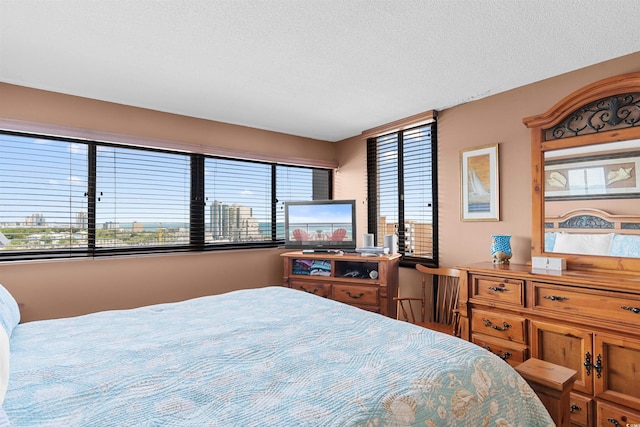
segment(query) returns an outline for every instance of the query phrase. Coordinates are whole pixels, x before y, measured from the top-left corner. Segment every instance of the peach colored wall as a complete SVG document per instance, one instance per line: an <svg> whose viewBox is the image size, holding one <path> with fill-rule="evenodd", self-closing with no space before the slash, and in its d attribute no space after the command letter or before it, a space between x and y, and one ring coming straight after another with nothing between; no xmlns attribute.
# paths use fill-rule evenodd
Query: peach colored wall
<svg viewBox="0 0 640 427"><path fill-rule="evenodd" d="M513 263L524 263L530 260L531 241L530 132L522 123L522 118L544 112L569 93L595 81L612 76L640 70L640 52L603 63L452 108L439 112L438 126L439 248L441 266L452 266L490 260L491 234L503 233L512 235ZM462 149L499 142L501 213L501 220L497 222L464 222L460 220L460 198L459 153ZM342 175L349 184L338 182L336 196L345 198L350 197L366 200L366 177L359 174L359 169L365 164L366 154L365 142L357 136L338 143L338 158ZM415 294L419 278L415 271L407 268L400 268L400 294L405 295Z"/></svg>
<svg viewBox="0 0 640 427"><path fill-rule="evenodd" d="M99 310L127 308L159 302L175 301L208 294L214 294L242 288L282 284L282 263L279 256L283 249L266 249L186 254L25 262L0 262L0 282L8 288L24 306L22 310L23 320L29 320L76 315ZM187 117L59 94L0 83L0 118L34 122L149 138L280 156L313 159L335 162L334 143Z"/></svg>
<svg viewBox="0 0 640 427"><path fill-rule="evenodd" d="M280 133L166 113L56 93L0 83L0 118L36 122L136 136L251 152L261 152L277 155L335 161L333 143Z"/></svg>
<svg viewBox="0 0 640 427"><path fill-rule="evenodd" d="M357 217L356 232L358 236L357 241L358 246L362 245L361 235L367 232L367 174L366 151L366 142L358 137L343 141L336 145L336 156L339 160L337 169L334 175L334 197L338 199L356 199L356 211Z"/></svg>
<svg viewBox="0 0 640 427"><path fill-rule="evenodd" d="M279 255L284 250L270 249L145 256L2 263L0 267L0 281L14 296L18 302L23 304L21 315L23 321L71 316L109 309L123 309L157 303L183 300L199 296L223 293L232 290L282 284L282 262Z"/></svg>

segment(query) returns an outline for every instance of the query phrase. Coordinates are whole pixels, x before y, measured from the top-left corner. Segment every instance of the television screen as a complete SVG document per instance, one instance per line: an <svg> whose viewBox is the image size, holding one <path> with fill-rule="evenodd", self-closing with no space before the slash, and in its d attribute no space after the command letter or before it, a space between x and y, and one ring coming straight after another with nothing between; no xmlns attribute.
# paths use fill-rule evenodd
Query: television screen
<svg viewBox="0 0 640 427"><path fill-rule="evenodd" d="M316 200L314 201L305 201L285 202L285 247L295 249L319 249L354 250L356 246L356 223L355 200Z"/></svg>

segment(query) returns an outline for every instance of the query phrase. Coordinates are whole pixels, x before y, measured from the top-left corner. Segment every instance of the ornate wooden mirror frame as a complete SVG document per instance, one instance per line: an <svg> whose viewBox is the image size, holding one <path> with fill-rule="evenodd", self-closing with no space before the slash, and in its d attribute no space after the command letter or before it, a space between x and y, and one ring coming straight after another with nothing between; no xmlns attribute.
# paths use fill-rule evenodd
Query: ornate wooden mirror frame
<svg viewBox="0 0 640 427"><path fill-rule="evenodd" d="M640 258L549 253L545 251L545 173L544 168L545 152L555 150L629 140L640 139L640 72L621 75L598 81L572 93L561 100L545 113L523 119L523 123L531 130L532 188L532 256L552 256L566 258L569 269L588 270L601 270L638 273L640 269Z"/></svg>

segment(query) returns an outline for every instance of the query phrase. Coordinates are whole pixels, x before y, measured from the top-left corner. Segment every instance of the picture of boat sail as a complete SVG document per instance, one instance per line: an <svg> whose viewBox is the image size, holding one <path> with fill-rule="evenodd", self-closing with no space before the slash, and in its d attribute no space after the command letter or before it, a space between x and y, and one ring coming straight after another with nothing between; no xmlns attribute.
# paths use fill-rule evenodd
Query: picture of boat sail
<svg viewBox="0 0 640 427"><path fill-rule="evenodd" d="M498 203L498 145L494 144L461 151L462 205L462 220L499 220L498 214L499 210Z"/></svg>
<svg viewBox="0 0 640 427"><path fill-rule="evenodd" d="M471 164L467 167L469 172L468 183L468 204L470 212L490 212L490 199L491 193L488 187L490 183L484 184L478 174ZM475 160L481 157L486 157L486 161L489 161L488 156L479 156L470 160L470 164L472 160Z"/></svg>

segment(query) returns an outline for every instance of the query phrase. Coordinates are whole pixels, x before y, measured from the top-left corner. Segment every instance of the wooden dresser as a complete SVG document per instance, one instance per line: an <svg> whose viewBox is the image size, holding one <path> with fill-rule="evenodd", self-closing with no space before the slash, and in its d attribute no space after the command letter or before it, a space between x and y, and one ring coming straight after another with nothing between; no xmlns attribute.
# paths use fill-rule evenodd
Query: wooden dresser
<svg viewBox="0 0 640 427"><path fill-rule="evenodd" d="M281 255L284 261L283 284L288 287L304 291L345 303L390 317L395 318L397 312L396 303L393 299L398 293L398 272L400 255L385 255L373 257L364 257L357 254L336 255L323 253L305 254L299 251L285 253Z"/></svg>
<svg viewBox="0 0 640 427"><path fill-rule="evenodd" d="M458 267L468 273L461 278L460 317L462 338L469 340L498 355L514 367L531 357L572 369L578 372L570 397L571 423L577 426L624 426L640 424L640 274L625 274L602 272L558 271L532 270L529 265L496 265L489 262Z"/></svg>

